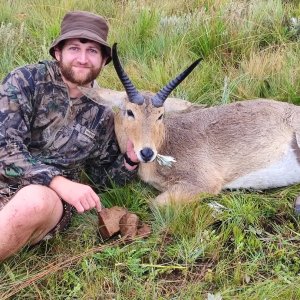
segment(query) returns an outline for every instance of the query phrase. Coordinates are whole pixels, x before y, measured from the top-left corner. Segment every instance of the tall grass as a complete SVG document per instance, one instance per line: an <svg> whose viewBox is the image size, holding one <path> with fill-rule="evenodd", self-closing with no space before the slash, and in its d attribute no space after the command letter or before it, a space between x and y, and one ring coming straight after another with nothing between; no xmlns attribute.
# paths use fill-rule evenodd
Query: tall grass
<svg viewBox="0 0 300 300"><path fill-rule="evenodd" d="M124 206L139 215L143 221L151 224L153 232L148 239L138 239L130 243L114 238L110 241L103 241L98 234L96 213L91 212L75 217L70 228L66 232L47 242L32 248L27 248L0 265L0 299L197 299L300 299L299 219L293 213L293 202L300 190L299 185L265 192L225 192L217 196L204 195L198 202L181 206L170 206L159 210L148 206L149 200L158 192L139 182L134 182L125 187L115 186L100 195L106 207L115 205ZM156 91L198 57L204 58L201 65L173 92L173 96L184 98L196 103L211 105L261 97L300 104L300 69L299 65L300 49L300 1L266 0L190 0L167 1L147 0L91 0L87 1L71 0L62 1L54 0L0 0L0 77L4 78L9 71L23 64L27 64L50 58L48 51L49 45L59 33L62 16L69 10L89 10L106 16L111 26L109 43L118 42L120 57L128 74L138 89ZM100 85L110 88L123 89L112 66L108 65L99 78Z"/></svg>

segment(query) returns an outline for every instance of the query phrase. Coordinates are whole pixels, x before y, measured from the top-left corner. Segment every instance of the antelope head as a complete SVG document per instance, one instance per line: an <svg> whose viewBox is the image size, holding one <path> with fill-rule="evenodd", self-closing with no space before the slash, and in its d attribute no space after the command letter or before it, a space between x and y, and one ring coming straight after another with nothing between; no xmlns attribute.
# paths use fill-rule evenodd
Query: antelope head
<svg viewBox="0 0 300 300"><path fill-rule="evenodd" d="M172 91L174 89L186 78L199 63L201 59L197 60L173 80L171 81L157 93L146 92L140 93L134 86L125 72L119 60L117 53L117 47L115 43L112 48L112 53L113 63L118 76L125 89L127 96L120 108L115 115L115 130L119 145L123 154L126 150L127 141L131 140L134 146L135 153L140 161L144 163L152 162L156 157L165 137L164 116L164 102Z"/></svg>

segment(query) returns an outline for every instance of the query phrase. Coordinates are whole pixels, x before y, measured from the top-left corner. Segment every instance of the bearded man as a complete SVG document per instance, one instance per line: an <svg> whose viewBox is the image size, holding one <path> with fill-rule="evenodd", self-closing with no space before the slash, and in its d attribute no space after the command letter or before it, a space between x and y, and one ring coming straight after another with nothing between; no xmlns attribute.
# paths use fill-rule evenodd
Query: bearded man
<svg viewBox="0 0 300 300"><path fill-rule="evenodd" d="M28 244L35 244L44 239L52 237L54 233L64 230L69 224L73 209L80 213L94 208L101 211L101 203L98 195L90 186L79 182L81 171L84 170L95 184L102 187L107 186L112 180L118 184L123 184L134 177L137 172L138 161L130 141L125 155L121 154L115 138L112 112L96 100L84 94L82 87L95 87L95 80L103 68L111 59L111 49L107 41L109 27L103 17L85 11L73 11L65 15L62 22L60 35L52 44L49 51L54 60L20 67L8 74L0 86L0 249L0 261L12 255Z"/></svg>

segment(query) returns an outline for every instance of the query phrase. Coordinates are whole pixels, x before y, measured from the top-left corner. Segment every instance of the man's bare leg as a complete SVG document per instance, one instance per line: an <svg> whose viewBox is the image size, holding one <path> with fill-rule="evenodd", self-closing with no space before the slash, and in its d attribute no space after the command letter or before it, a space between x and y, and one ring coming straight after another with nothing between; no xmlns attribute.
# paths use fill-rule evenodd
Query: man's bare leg
<svg viewBox="0 0 300 300"><path fill-rule="evenodd" d="M50 188L40 185L30 185L21 189L0 211L0 261L1 261L14 254L27 244L34 244L41 240L50 230L54 228L61 218L63 213L63 205L57 194Z"/></svg>

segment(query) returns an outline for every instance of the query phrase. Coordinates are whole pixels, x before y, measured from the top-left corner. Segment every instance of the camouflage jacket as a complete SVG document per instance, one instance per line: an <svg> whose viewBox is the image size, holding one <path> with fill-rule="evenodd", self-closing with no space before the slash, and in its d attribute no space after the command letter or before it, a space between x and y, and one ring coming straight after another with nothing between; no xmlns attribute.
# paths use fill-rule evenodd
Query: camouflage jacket
<svg viewBox="0 0 300 300"><path fill-rule="evenodd" d="M69 99L68 90L62 79L56 61L44 61L39 63L18 68L10 73L3 81L0 88L0 194L9 194L9 187L23 186L33 184L49 185L54 176L61 175L73 180L79 180L80 171L84 169L95 184L102 187L108 185L112 180L118 184L122 184L136 176L136 171L128 171L123 164L123 157L118 148L113 129L113 115L111 111L103 106L95 99L91 99L85 96L75 99Z"/></svg>

